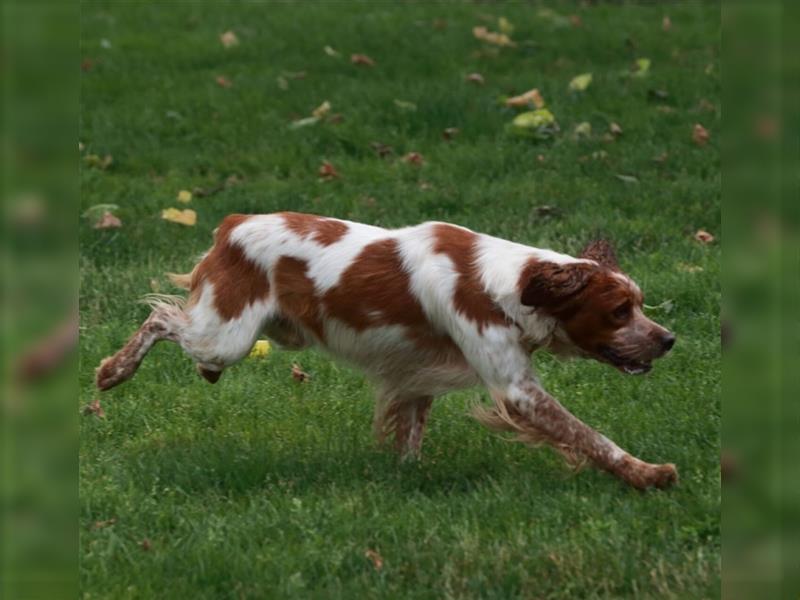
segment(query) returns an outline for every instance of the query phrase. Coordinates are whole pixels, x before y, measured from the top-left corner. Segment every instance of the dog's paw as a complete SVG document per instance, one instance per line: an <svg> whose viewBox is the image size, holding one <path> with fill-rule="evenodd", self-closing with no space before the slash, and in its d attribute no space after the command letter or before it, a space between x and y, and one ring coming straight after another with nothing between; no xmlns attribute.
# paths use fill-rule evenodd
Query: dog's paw
<svg viewBox="0 0 800 600"><path fill-rule="evenodd" d="M664 464L650 464L630 456L628 456L620 462L615 472L619 476L632 486L643 490L652 487L663 489L670 487L678 482L678 474L675 465L670 463Z"/></svg>
<svg viewBox="0 0 800 600"><path fill-rule="evenodd" d="M109 357L102 360L95 372L95 379L96 387L102 391L105 391L117 385L126 379L127 372L120 367L115 357Z"/></svg>
<svg viewBox="0 0 800 600"><path fill-rule="evenodd" d="M670 487L678 482L678 473L675 465L671 463L656 465L651 465L651 472L649 478L650 481L649 486L655 487L660 489L664 489Z"/></svg>

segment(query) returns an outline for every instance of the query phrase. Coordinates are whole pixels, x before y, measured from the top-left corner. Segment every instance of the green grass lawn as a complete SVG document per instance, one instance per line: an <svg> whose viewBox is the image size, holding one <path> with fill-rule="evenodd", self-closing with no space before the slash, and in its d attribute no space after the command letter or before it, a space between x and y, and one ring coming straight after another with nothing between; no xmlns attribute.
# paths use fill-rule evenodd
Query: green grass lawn
<svg viewBox="0 0 800 600"><path fill-rule="evenodd" d="M537 357L536 367L546 387L577 415L646 461L677 463L682 481L674 490L641 493L596 470L573 475L551 451L514 444L482 428L466 414L472 402L489 400L482 389L451 394L436 401L421 463L403 464L373 444L371 390L360 374L315 351L275 353L228 369L215 387L198 377L191 361L172 343L155 347L134 379L101 397L106 416L81 417L81 586L85 598L708 598L717 597L720 573L719 480L719 246L693 240L698 228L720 234L718 5L691 3L649 8L555 4L555 16L528 5L328 2L312 4L85 3L82 11L82 208L113 202L124 225L119 229L94 230L91 217L81 221L81 406L94 401L93 372L101 358L117 350L149 312L138 300L151 291L172 292L162 273L188 271L224 215L235 212L306 211L391 227L441 219L531 245L573 253L598 234L615 241L622 265L644 289L651 316L678 334L677 347L646 377L630 378L597 363ZM562 130L544 143L512 136L503 129L516 113L498 98L538 87ZM216 188L233 174L238 181L188 204L199 216L193 228L160 219L181 189ZM515 47L488 47L471 35L476 24L496 31L500 15L513 23ZM288 126L327 100L333 105L327 121L294 130ZM582 95L567 90L572 77L591 71L594 80ZM651 58L650 72L641 78L623 75L637 58ZM317 169L329 160L342 177L321 183ZM695 122L711 131L708 146L691 141ZM289 376L294 361L314 376L302 385ZM373 68L350 64L350 53L365 53L377 63ZM582 121L592 124L590 137L575 140L572 131ZM85 156L113 156L107 169L90 166ZM241 44L225 49L218 35L233 30ZM371 146L375 141L393 147L393 154L379 158ZM612 121L624 129L614 142L604 138ZM400 160L411 151L424 155L421 167ZM485 85L464 81L470 72L482 74ZM441 132L453 126L461 132L448 142ZM370 549L382 557L381 569L365 553ZM558 18L578 14L580 27ZM663 15L671 16L672 30L662 30Z"/></svg>

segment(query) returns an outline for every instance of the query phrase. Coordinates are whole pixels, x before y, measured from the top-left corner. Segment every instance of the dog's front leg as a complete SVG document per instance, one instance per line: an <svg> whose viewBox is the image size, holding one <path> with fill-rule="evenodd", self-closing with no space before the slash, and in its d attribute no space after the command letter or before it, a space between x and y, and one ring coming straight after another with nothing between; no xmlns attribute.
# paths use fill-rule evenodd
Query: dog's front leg
<svg viewBox="0 0 800 600"><path fill-rule="evenodd" d="M547 443L563 454L570 462L579 463L586 459L598 467L610 472L639 489L654 487L665 488L677 481L677 472L673 464L650 464L638 459L622 449L606 437L585 424L567 410L532 379L528 378L508 386L505 390L492 392L496 406L494 412L484 412L477 417L486 424L497 429L516 432L522 441L537 443Z"/></svg>
<svg viewBox="0 0 800 600"><path fill-rule="evenodd" d="M610 472L632 485L641 489L653 486L663 488L677 482L677 472L673 464L656 465L639 460L575 417L543 389L530 369L529 358L512 329L498 329L481 338L466 335L462 349L491 392L496 405L490 410L479 410L475 413L478 420L495 429L515 432L520 440L531 443L547 443L559 451L572 462L589 461L598 467Z"/></svg>

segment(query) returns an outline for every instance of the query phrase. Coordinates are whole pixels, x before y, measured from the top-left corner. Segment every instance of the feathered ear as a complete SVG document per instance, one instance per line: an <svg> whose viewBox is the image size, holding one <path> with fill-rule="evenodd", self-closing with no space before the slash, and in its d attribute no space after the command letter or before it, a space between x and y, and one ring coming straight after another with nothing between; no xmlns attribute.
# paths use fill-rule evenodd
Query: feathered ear
<svg viewBox="0 0 800 600"><path fill-rule="evenodd" d="M597 267L586 263L572 263L560 264L549 262L532 261L525 268L520 278L521 300L522 305L546 308L554 308L585 288Z"/></svg>
<svg viewBox="0 0 800 600"><path fill-rule="evenodd" d="M593 260L604 266L616 271L620 271L615 252L610 242L602 239L593 241L586 245L580 254L580 258Z"/></svg>

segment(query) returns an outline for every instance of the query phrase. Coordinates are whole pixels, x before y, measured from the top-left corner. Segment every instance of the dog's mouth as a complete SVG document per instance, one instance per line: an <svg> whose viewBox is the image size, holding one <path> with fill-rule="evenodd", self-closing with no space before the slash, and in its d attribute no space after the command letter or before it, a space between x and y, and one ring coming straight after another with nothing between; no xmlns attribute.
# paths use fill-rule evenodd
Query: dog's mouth
<svg viewBox="0 0 800 600"><path fill-rule="evenodd" d="M652 365L650 361L642 361L628 358L623 356L618 352L607 346L601 346L599 350L600 354L604 360L625 374L638 375L651 371Z"/></svg>

